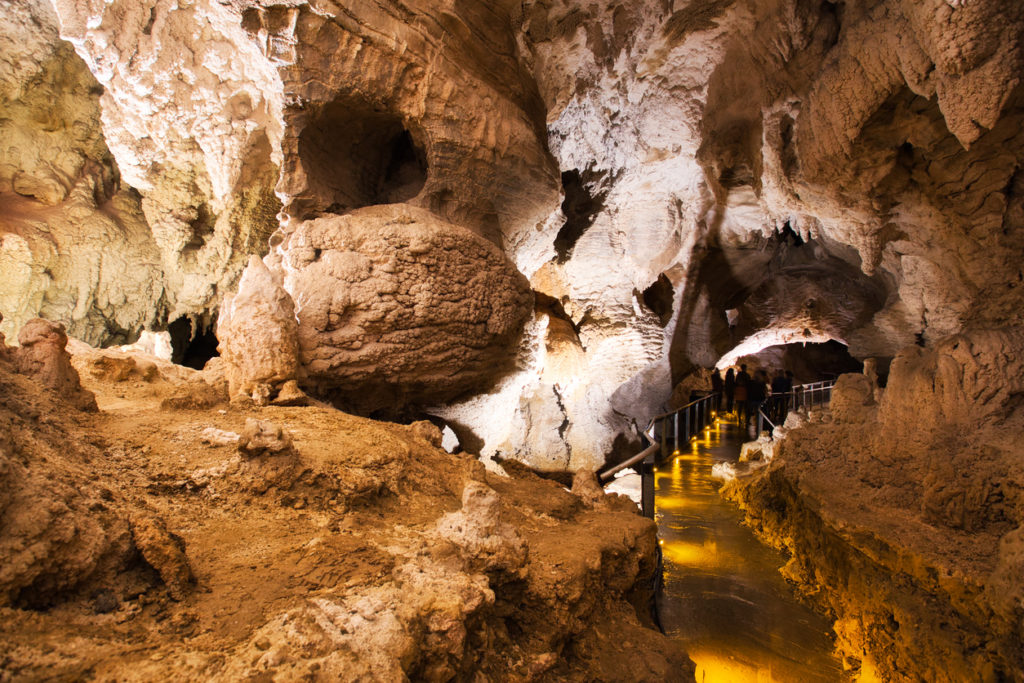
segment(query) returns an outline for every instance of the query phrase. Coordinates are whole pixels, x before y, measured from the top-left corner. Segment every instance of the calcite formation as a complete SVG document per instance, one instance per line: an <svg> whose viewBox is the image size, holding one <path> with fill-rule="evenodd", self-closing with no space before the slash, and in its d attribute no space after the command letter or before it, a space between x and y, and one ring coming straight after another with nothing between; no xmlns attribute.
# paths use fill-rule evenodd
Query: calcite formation
<svg viewBox="0 0 1024 683"><path fill-rule="evenodd" d="M328 342L330 321L319 320L316 337L301 331L301 365L318 368L299 382L328 395L359 376L347 398L359 410L433 411L485 456L508 455L547 469L587 469L639 446L639 432L684 379L704 367L782 342L839 340L857 357L888 360L906 345L1013 322L1019 317L1021 94L1023 9L1012 0L809 3L799 1L602 4L588 1L354 3L148 0L144 3L19 0L8 19L12 38L4 73L11 132L40 143L9 145L3 173L10 187L4 242L7 331L43 311L91 342L116 341L185 316L214 319L250 257L276 251L267 264L288 280L286 251L321 220L375 226L373 206L410 206L493 243L543 297L514 350L508 340L493 372L483 374L473 360L423 382L423 368L402 369L350 348L357 336ZM395 358L418 355L423 339L390 340ZM89 227L60 222L79 196ZM38 123L49 93L65 98L45 126ZM403 264L412 279L421 265ZM38 216L29 231L22 216Z"/></svg>
<svg viewBox="0 0 1024 683"><path fill-rule="evenodd" d="M793 557L785 572L836 616L840 649L854 667L862 665L888 680L903 676L970 680L980 671L986 676L1011 678L1022 668L1020 626L1024 608L1020 591L1008 584L1008 575L1021 572L1020 531L1024 522L1024 483L1019 466L1021 363L1018 352L1022 331L1018 327L957 335L927 350L913 345L894 359L886 388L880 389L865 375L843 375L835 388L828 423L818 421L788 430L768 468L751 479L734 482L731 494L746 508L750 521L770 542L787 547Z"/></svg>
<svg viewBox="0 0 1024 683"><path fill-rule="evenodd" d="M305 385L361 411L399 410L406 405L433 405L485 386L516 358L515 343L533 304L528 283L496 246L468 230L443 221L430 212L401 204L363 209L344 216L327 216L301 223L275 251L274 265L283 275L283 285L295 301L299 352Z"/></svg>
<svg viewBox="0 0 1024 683"><path fill-rule="evenodd" d="M219 350L224 362L231 395L249 396L262 403L279 393L283 384L295 378L299 366L297 329L293 300L259 258L253 256L242 276L236 293L226 297L216 331L220 339Z"/></svg>

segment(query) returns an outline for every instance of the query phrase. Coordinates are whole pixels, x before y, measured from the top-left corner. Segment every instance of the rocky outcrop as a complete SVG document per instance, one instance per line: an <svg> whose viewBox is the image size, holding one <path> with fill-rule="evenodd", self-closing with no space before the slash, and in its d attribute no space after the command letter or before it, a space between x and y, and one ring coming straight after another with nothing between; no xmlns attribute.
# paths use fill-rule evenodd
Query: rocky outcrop
<svg viewBox="0 0 1024 683"><path fill-rule="evenodd" d="M61 31L105 91L64 103L58 127L29 125L64 78L43 68L39 102L18 87L6 100L19 134L46 141L11 149L52 149L37 160L21 150L6 167L17 217L23 200L43 205L95 191L96 221L83 231L45 214L57 247L19 222L3 237L11 278L8 331L43 309L92 342L109 341L184 315L212 316L251 255L289 249L311 220L404 203L493 242L544 297L521 344L517 372L498 385L468 365L427 391L416 375L384 370L362 408L416 409L428 403L486 455L506 454L549 469L584 469L638 445L638 431L694 369L783 342L839 340L857 357L889 358L910 342L935 343L968 327L1000 326L1018 318L1021 127L1021 10L1012 0L988 0L967 7L938 0L845 4L696 2L686 8L651 2L609 6L585 2L360 2L342 9L330 3L198 2L94 3L54 0ZM5 78L18 85L53 51L80 95L88 78L55 39L40 2L22 0L10 23L25 45L12 45ZM328 345L319 359L346 381L371 366ZM81 236L102 233L103 258L86 268ZM142 267L120 269L126 282L113 282L112 253ZM99 224L114 211L120 237ZM90 179L77 194L60 178ZM329 377L303 380L331 392ZM140 305L120 294L139 291Z"/></svg>
<svg viewBox="0 0 1024 683"><path fill-rule="evenodd" d="M95 477L95 465L108 457L101 439L85 428L77 407L97 408L93 392L83 388L64 348L67 341L61 325L34 319L20 333L21 347L9 349L0 342L0 561L0 608L46 609L71 599L85 600L96 613L107 612L136 587L153 585L147 569L156 569L170 593L182 598L192 577L179 539L167 531L162 519L129 503L116 485Z"/></svg>
<svg viewBox="0 0 1024 683"><path fill-rule="evenodd" d="M443 452L437 428L422 422L404 426L358 418L324 406L259 408L237 403L218 411L163 409L163 397L189 384L193 370L177 377L161 368L157 378L84 372L105 411L80 414L0 363L0 417L12 428L0 430L0 638L4 643L4 673L15 678L97 677L139 680L178 678L230 681L258 677L326 677L337 680L466 680L483 675L494 680L689 680L694 667L678 645L652 628L648 618L657 548L654 524L627 507L604 503L595 483L582 498L526 472L512 478L490 474L475 458ZM83 364L107 352L82 352ZM146 633L144 651L131 637Z"/></svg>
<svg viewBox="0 0 1024 683"><path fill-rule="evenodd" d="M236 293L227 297L222 305L217 327L219 345L231 396L242 395L251 397L259 403L264 403L278 394L283 384L296 377L299 364L297 326L293 300L259 258L253 256L242 276Z"/></svg>
<svg viewBox="0 0 1024 683"><path fill-rule="evenodd" d="M16 371L32 379L43 387L51 390L79 409L96 411L97 407L96 400L92 393L82 387L77 370L72 366L70 354L66 350L68 339L63 325L38 318L29 321L18 334L19 347L9 352Z"/></svg>
<svg viewBox="0 0 1024 683"><path fill-rule="evenodd" d="M363 413L378 410L401 411L405 406L441 403L472 390L480 391L514 363L519 334L532 305L532 295L525 280L494 245L467 230L441 220L424 210L402 205L362 209L345 216L324 217L301 224L275 252L275 266L283 276L283 285L295 301L299 349L305 385Z"/></svg>
<svg viewBox="0 0 1024 683"><path fill-rule="evenodd" d="M94 343L124 343L160 318L164 283L155 244L144 219L137 194L123 182L102 134L99 84L70 46L57 38L57 20L48 1L27 0L9 4L0 22L0 137L4 142L0 149L0 307L6 315L5 332L12 334L29 320L39 316L63 322L72 335Z"/></svg>
<svg viewBox="0 0 1024 683"><path fill-rule="evenodd" d="M912 346L894 359L886 388L881 391L864 375L844 375L835 387L829 419L788 430L767 470L731 484L730 495L743 506L751 523L767 540L788 550L793 557L784 572L834 615L842 651L855 666L859 661L886 680L931 678L979 681L1013 676L1024 664L1020 637L1024 608L1019 590L1007 590L1007 574L1020 568L1020 529L1024 519L1024 483L1017 464L1021 429L1019 359L1020 329L965 333L927 350Z"/></svg>

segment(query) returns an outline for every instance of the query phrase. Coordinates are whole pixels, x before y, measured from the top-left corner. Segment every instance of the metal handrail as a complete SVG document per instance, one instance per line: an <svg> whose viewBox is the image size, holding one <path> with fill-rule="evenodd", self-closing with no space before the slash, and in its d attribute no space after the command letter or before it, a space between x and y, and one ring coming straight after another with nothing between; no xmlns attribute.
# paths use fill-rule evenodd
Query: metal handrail
<svg viewBox="0 0 1024 683"><path fill-rule="evenodd" d="M641 462L648 456L661 449L660 443L654 443L647 448L636 455L609 469L599 475L599 481L604 483L613 478L615 474L622 470Z"/></svg>
<svg viewBox="0 0 1024 683"><path fill-rule="evenodd" d="M651 443L648 447L636 455L598 475L599 482L603 484L611 480L616 473L628 467L640 465L641 483L641 506L644 516L653 519L655 514L654 503L654 470L658 454L663 455L668 452L669 430L671 425L673 447L678 450L679 444L689 440L713 421L716 411L712 409L712 401L718 401L720 394L715 392L690 402L675 410L656 416L651 419L643 433ZM655 432L659 424L661 425L660 439Z"/></svg>
<svg viewBox="0 0 1024 683"><path fill-rule="evenodd" d="M816 405L823 406L830 403L832 391L837 380L825 380L821 381L794 386L792 391L781 394L773 394L759 404L757 419L757 434L762 433L765 421L770 425L772 431L780 423L784 421L787 414L804 407L812 408ZM784 405L779 403L778 398L786 397ZM765 414L765 407L771 405L768 410L773 415Z"/></svg>

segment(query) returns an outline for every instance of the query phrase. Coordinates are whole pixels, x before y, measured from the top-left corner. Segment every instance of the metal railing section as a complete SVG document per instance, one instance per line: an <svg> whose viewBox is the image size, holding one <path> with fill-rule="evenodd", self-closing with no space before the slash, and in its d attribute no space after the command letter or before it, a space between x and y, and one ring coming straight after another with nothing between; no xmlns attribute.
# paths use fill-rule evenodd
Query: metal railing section
<svg viewBox="0 0 1024 683"><path fill-rule="evenodd" d="M641 508L644 516L654 519L654 476L658 457L679 451L682 445L688 447L691 440L695 439L709 426L713 424L721 405L721 393L709 393L676 410L653 417L643 432L650 442L649 446L636 455L598 474L601 485L606 484L621 470L639 465L641 480ZM774 427L783 423L788 412L827 405L830 401L835 380L827 380L795 386L791 392L769 396L757 409L757 431L759 435L767 425L770 432Z"/></svg>
<svg viewBox="0 0 1024 683"><path fill-rule="evenodd" d="M603 484L611 480L615 474L625 468L640 465L641 483L641 508L644 516L654 519L654 497L655 493L654 478L657 456L680 450L680 444L688 444L708 426L713 423L720 403L721 393L712 393L695 400L676 410L656 416L649 423L644 433L652 444L633 457L599 474L599 481Z"/></svg>
<svg viewBox="0 0 1024 683"><path fill-rule="evenodd" d="M789 392L770 396L762 402L757 411L757 434L761 434L768 427L769 435L776 426L783 424L789 412L823 406L830 403L833 388L836 380L826 380L796 386Z"/></svg>

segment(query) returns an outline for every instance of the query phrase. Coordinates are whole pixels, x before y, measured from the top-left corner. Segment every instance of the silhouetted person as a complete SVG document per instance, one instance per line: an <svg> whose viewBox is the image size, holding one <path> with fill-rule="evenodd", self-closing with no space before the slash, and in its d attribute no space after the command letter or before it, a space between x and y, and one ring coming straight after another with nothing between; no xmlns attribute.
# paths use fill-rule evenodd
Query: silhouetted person
<svg viewBox="0 0 1024 683"><path fill-rule="evenodd" d="M739 371L736 375L735 397L737 414L741 425L745 425L749 414L747 411L748 406L747 402L748 396L748 385L751 380L750 376L746 370L746 365L742 364Z"/></svg>
<svg viewBox="0 0 1024 683"><path fill-rule="evenodd" d="M734 370L730 367L726 373L723 385L724 394L725 394L727 412L732 412L734 399L735 385L735 375Z"/></svg>
<svg viewBox="0 0 1024 683"><path fill-rule="evenodd" d="M790 403L792 388L793 388L792 381L780 368L772 380L771 385L771 418L777 425L784 421L787 414Z"/></svg>
<svg viewBox="0 0 1024 683"><path fill-rule="evenodd" d="M791 384L781 369L776 372L776 373L771 383L771 389L772 395L784 394L789 392L792 388Z"/></svg>
<svg viewBox="0 0 1024 683"><path fill-rule="evenodd" d="M711 380L712 392L717 394L716 398L712 400L716 411L721 411L723 386L723 380L719 370L716 367L711 376Z"/></svg>
<svg viewBox="0 0 1024 683"><path fill-rule="evenodd" d="M757 412L766 398L767 388L767 376L764 371L758 370L752 379L747 383L747 407L746 412L747 416L752 417L756 420Z"/></svg>

